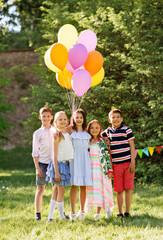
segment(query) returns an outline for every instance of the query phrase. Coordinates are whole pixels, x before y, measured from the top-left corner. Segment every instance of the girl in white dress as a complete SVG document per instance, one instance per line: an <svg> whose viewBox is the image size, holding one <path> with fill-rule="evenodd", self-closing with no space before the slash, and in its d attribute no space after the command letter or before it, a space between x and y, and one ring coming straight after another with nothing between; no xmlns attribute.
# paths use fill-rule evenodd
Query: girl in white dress
<svg viewBox="0 0 163 240"><path fill-rule="evenodd" d="M65 186L70 185L70 169L69 164L73 159L73 148L71 139L69 133L66 132L65 127L66 127L68 123L68 119L65 113L66 112L60 111L55 114L54 122L54 126L56 130L54 134L54 142L53 147L54 145L53 154L53 161L50 162L46 175L46 180L55 185L53 189L52 197L50 203L50 209L49 214L48 221L52 221L54 209L56 204L58 205L59 216L61 220L65 219L66 218L64 212L64 198Z"/></svg>
<svg viewBox="0 0 163 240"><path fill-rule="evenodd" d="M89 146L89 141L91 137L86 131L86 119L85 112L81 109L77 109L73 114L71 121L71 131L70 129L74 152L74 159L75 160L70 163L70 170L71 180L70 178L71 185L70 196L71 212L70 216L71 220L77 221L77 217L81 222L84 219L85 215L84 211L85 207L86 197L86 186L91 186L92 184L91 172L90 161L88 150ZM77 215L76 217L75 209L76 199L77 195L78 187L80 187L80 209Z"/></svg>

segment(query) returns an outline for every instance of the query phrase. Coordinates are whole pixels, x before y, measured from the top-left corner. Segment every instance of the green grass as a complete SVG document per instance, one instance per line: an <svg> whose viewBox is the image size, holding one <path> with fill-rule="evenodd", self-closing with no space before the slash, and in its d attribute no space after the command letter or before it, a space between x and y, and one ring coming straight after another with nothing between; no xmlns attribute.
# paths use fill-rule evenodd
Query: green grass
<svg viewBox="0 0 163 240"><path fill-rule="evenodd" d="M115 207L113 211L114 216L106 220L105 217L104 211L102 211L102 217L100 221L96 222L94 220L95 209L86 215L86 219L82 222L61 222L58 215L58 211L56 208L54 215L54 223L46 223L48 215L50 198L51 198L52 189L49 183L47 186L43 200L42 211L42 219L39 223L35 221L34 197L36 188L35 183L35 171L31 156L30 154L25 154L29 152L29 149L20 150L16 150L8 152L0 152L0 224L0 239L10 240L21 239L44 239L49 240L53 239L57 240L93 240L116 239L120 240L141 239L141 240L146 239L158 240L162 239L163 233L163 205L162 207L163 199L162 188L158 186L145 186L137 185L133 193L133 198L131 212L132 217L127 219L120 219L116 217L117 212L116 197L114 193ZM65 212L69 214L70 208L69 193L70 189L68 186L65 193ZM79 199L77 199L76 210L77 212L79 208ZM8 167L4 161L7 161L9 165ZM15 157L13 156L13 152L15 153ZM24 159L20 156L24 155ZM2 154L4 158L2 159ZM17 163L23 161L19 164Z"/></svg>

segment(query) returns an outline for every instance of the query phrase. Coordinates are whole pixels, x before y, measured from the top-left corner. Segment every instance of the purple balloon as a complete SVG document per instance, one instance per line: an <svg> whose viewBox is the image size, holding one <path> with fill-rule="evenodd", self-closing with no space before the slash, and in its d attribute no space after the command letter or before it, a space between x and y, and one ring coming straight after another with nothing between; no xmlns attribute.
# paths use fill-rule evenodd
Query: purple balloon
<svg viewBox="0 0 163 240"><path fill-rule="evenodd" d="M87 92L91 85L91 76L87 70L81 69L77 69L79 70L76 70L72 77L71 84L72 82L72 87L77 96L80 97L85 93Z"/></svg>
<svg viewBox="0 0 163 240"><path fill-rule="evenodd" d="M84 45L87 49L88 52L95 50L97 43L97 39L96 35L93 31L89 30L84 30L86 31L82 31L79 36L78 39L78 43L80 43Z"/></svg>
<svg viewBox="0 0 163 240"><path fill-rule="evenodd" d="M74 45L73 44L72 49L71 47L68 54L68 58L71 65L74 69L78 69L80 66L84 65L85 61L86 62L88 54L86 47L83 44L79 43L78 43Z"/></svg>

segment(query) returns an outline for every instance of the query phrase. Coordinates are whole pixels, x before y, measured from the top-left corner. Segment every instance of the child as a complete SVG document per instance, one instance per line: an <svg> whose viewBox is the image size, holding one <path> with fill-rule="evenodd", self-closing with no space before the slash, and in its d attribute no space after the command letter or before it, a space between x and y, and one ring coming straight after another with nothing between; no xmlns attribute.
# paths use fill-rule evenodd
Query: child
<svg viewBox="0 0 163 240"><path fill-rule="evenodd" d="M68 119L65 113L66 112L60 111L55 114L54 122L54 126L56 130L53 141L54 141L53 158L48 167L46 175L46 180L55 185L50 203L50 208L48 220L49 222L53 221L53 214L55 207L56 203L58 206L58 208L60 220L67 219L64 213L64 196L65 186L70 185L70 171L69 164L73 159L73 148L71 139L69 134L66 132L65 127L66 127L68 123Z"/></svg>
<svg viewBox="0 0 163 240"><path fill-rule="evenodd" d="M89 145L89 141L91 137L86 131L86 119L85 112L81 109L79 109L74 112L71 120L72 132L71 136L74 150L74 159L75 160L70 163L71 185L70 196L71 212L70 216L71 220L77 221L77 217L80 221L84 220L85 215L84 211L85 207L86 195L86 186L92 186L91 172L89 155L88 151ZM75 206L78 188L79 185L80 189L80 210L76 217L75 210Z"/></svg>
<svg viewBox="0 0 163 240"><path fill-rule="evenodd" d="M52 139L53 135L52 130L53 128L50 123L53 118L52 111L49 107L44 107L40 109L39 113L39 119L41 120L42 124L41 128L40 128L34 132L33 137L33 146L32 155L34 162L36 170L36 182L37 188L35 196L35 203L36 217L36 221L41 219L41 210L42 200L46 184L45 179L47 168L49 163L52 159Z"/></svg>
<svg viewBox="0 0 163 240"><path fill-rule="evenodd" d="M132 190L134 187L134 183L135 161L135 154L134 139L135 139L131 129L127 126L123 126L122 121L123 123L123 118L121 115L121 111L117 109L114 109L109 112L109 122L112 123L112 127L108 127L101 135L104 137L108 137L110 141L110 146L113 166L114 182L114 189L117 193L117 200L119 212L120 213L116 216L124 217L122 216L128 217L130 216L129 211L130 213L130 209L132 197ZM123 193L125 190L125 204L126 209L124 215L123 214Z"/></svg>
<svg viewBox="0 0 163 240"><path fill-rule="evenodd" d="M108 145L103 145L103 141L100 141L100 133L102 132L102 128L100 122L97 120L92 120L88 125L88 132L91 136L92 137L90 141L90 150L89 155L90 157L92 174L93 184L91 187L87 187L86 207L88 212L90 210L92 206L96 206L97 207L95 217L94 215L95 220L99 220L100 218L100 213L102 208L104 209L106 214L106 218L108 218L112 215L111 210L114 206L111 180L112 174L112 168L110 169L108 174L109 178L105 175L108 171L104 173L105 169L105 167L103 170L101 162L104 158L108 160L110 164L110 168L111 166L111 162L109 152L107 146Z"/></svg>

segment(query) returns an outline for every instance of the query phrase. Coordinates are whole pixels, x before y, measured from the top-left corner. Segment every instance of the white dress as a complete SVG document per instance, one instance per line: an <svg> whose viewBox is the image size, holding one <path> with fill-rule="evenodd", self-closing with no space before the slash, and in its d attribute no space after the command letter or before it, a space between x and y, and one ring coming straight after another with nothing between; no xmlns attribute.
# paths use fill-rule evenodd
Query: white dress
<svg viewBox="0 0 163 240"><path fill-rule="evenodd" d="M88 150L89 146L89 141L91 137L86 131L82 132L74 132L71 134L72 142L74 150L74 161L70 162L70 174L71 176L70 181L71 185L80 186L90 186L92 185L91 170L89 154Z"/></svg>

